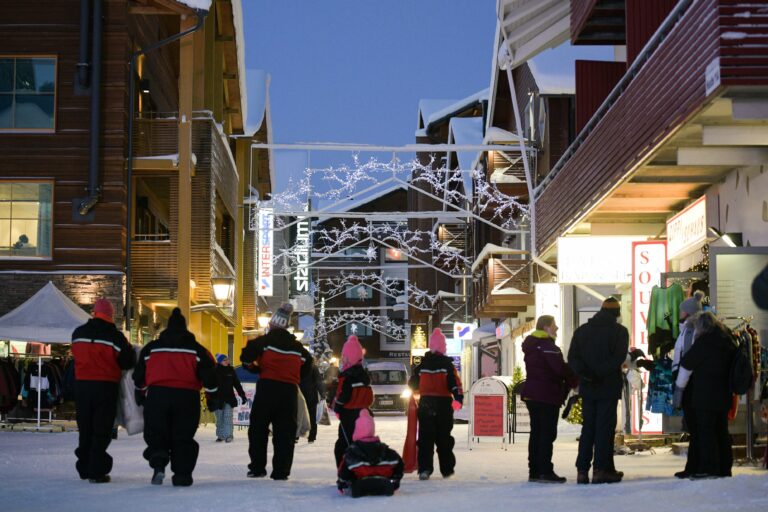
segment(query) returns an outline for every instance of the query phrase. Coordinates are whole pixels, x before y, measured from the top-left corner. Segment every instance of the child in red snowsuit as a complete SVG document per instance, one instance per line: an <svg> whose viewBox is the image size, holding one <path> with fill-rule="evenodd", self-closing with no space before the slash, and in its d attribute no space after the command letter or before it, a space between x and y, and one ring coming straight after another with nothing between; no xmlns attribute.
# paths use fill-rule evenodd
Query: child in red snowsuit
<svg viewBox="0 0 768 512"><path fill-rule="evenodd" d="M356 422L353 437L353 441L347 449L339 466L337 483L339 491L342 495L347 489L353 498L368 495L386 495L391 496L398 487L403 474L403 461L399 454L380 441L375 434L375 423L367 410L362 410Z"/></svg>
<svg viewBox="0 0 768 512"><path fill-rule="evenodd" d="M369 408L373 402L373 393L370 383L370 376L363 366L363 350L356 336L352 335L344 345L342 351L341 372L338 379L338 383L332 406L340 421L338 437L334 452L336 460L336 466L338 467L345 452L352 440L352 435L355 429L355 423L361 411Z"/></svg>

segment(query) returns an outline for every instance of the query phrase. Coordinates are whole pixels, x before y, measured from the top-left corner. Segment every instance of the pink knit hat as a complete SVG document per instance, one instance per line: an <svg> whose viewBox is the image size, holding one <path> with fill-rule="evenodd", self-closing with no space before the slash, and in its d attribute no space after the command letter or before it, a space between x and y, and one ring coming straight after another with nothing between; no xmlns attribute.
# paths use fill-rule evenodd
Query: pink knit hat
<svg viewBox="0 0 768 512"><path fill-rule="evenodd" d="M439 353L444 355L447 349L446 346L446 339L440 328L435 328L431 334L429 340L429 348L431 352Z"/></svg>
<svg viewBox="0 0 768 512"><path fill-rule="evenodd" d="M353 441L357 441L363 439L375 437L375 424L373 419L367 409L362 409L355 423L355 429L352 437Z"/></svg>
<svg viewBox="0 0 768 512"><path fill-rule="evenodd" d="M114 311L113 307L110 301L104 298L100 298L95 301L92 311L93 317L97 318L113 323L113 319Z"/></svg>
<svg viewBox="0 0 768 512"><path fill-rule="evenodd" d="M346 369L361 363L363 358L363 349L358 339L355 335L349 336L342 349L342 356L341 361L342 371Z"/></svg>

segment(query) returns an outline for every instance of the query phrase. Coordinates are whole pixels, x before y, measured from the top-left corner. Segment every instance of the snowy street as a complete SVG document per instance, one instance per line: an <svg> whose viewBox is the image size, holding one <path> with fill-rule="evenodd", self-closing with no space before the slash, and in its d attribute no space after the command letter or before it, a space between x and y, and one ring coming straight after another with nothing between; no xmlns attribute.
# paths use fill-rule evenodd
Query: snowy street
<svg viewBox="0 0 768 512"><path fill-rule="evenodd" d="M336 495L332 448L336 434L336 425L320 428L317 442L310 446L303 438L297 446L292 473L289 482L275 482L269 479L246 479L247 444L246 431L236 431L233 444L216 443L213 424L197 431L200 453L192 488L172 488L169 476L162 487L150 486L151 471L141 456L144 445L140 435L129 437L121 430L119 439L111 444L109 452L115 459L111 483L99 485L80 481L73 467L77 433L64 434L0 432L0 470L4 511L19 512L49 510L74 511L205 511L266 510L273 511L351 510L366 506L366 512L401 510L437 511L490 510L566 510L570 512L603 510L640 511L768 511L768 473L763 470L734 467L735 478L692 482L673 479L672 474L681 469L685 461L666 450L616 458L616 466L626 474L623 484L579 486L575 484L576 431L567 426L555 446L555 470L570 480L566 485L527 484L527 435L516 436L517 443L505 453L495 444L476 445L472 451L467 450L467 425L455 425L457 464L456 475L448 481L438 477L426 482L419 482L414 474L405 475L399 492L392 498L344 498ZM377 434L400 453L406 428L404 417L377 417Z"/></svg>

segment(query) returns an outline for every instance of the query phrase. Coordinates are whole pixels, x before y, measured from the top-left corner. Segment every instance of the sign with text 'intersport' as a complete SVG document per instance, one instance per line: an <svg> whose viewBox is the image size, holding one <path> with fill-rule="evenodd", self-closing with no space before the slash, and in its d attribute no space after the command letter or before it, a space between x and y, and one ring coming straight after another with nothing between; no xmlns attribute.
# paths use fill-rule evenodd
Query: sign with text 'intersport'
<svg viewBox="0 0 768 512"><path fill-rule="evenodd" d="M274 214L272 208L261 208L258 213L258 241L257 264L258 273L257 276L257 293L261 296L273 296L273 266L274 244Z"/></svg>

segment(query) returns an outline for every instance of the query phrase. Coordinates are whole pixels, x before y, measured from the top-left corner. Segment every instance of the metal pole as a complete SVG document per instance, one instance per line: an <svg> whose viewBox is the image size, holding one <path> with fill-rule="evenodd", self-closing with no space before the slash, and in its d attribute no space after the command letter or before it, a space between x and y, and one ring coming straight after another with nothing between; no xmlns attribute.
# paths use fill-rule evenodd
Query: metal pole
<svg viewBox="0 0 768 512"><path fill-rule="evenodd" d="M40 410L41 406L41 394L42 364L42 356L38 355L38 367L37 390L37 430L39 430L41 425L40 426L41 420L41 414Z"/></svg>

